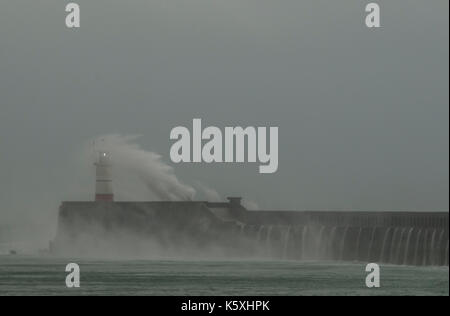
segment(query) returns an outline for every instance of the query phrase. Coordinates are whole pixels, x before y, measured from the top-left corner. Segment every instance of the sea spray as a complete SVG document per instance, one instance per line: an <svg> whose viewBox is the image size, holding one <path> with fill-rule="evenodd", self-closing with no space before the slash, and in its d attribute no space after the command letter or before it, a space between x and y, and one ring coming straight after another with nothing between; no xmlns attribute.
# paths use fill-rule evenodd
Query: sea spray
<svg viewBox="0 0 450 316"><path fill-rule="evenodd" d="M181 201L192 200L196 192L194 188L181 182L173 172L173 168L162 161L161 155L153 152L144 150L136 143L137 135L128 135L110 134L96 138L93 142L95 151L105 151L110 153L113 168L114 186L120 185L121 180L124 180L123 175L133 176L139 179L159 200ZM120 177L114 177L114 175L120 175Z"/></svg>

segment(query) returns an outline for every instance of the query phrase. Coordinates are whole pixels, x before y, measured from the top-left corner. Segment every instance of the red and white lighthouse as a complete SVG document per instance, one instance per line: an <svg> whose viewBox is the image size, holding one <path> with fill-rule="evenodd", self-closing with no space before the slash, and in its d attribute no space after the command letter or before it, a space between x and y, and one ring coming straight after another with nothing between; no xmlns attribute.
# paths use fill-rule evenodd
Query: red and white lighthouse
<svg viewBox="0 0 450 316"><path fill-rule="evenodd" d="M111 165L110 160L109 154L106 152L100 152L98 160L95 164L96 168L96 178L95 197L95 201L113 201L114 199L112 185Z"/></svg>

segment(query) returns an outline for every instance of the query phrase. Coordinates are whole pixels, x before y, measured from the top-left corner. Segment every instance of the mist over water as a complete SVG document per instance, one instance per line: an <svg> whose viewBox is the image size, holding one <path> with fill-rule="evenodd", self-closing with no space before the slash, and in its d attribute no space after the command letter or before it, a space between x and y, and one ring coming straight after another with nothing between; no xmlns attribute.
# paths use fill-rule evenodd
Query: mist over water
<svg viewBox="0 0 450 316"><path fill-rule="evenodd" d="M225 200L215 189L206 184L194 179L191 184L185 183L176 176L173 168L166 163L160 154L142 148L138 143L139 135L106 134L106 135L96 137L86 142L68 163L83 176L72 179L66 179L69 183L70 193L63 196L54 194L47 204L34 203L32 208L27 212L15 214L15 221L8 223L3 222L0 249L0 253L8 253L11 249L23 253L35 253L48 247L48 242L55 237L57 226L58 208L65 196L74 197L69 200L86 201L92 201L94 197L94 188L95 176L94 163L98 158L98 154L103 151L109 154L112 166L113 182L113 189L116 201L181 201L204 200L217 202ZM243 204L253 210L258 208L257 202L246 200ZM136 249L140 243L131 230L128 237L135 240ZM105 243L105 253L109 256L110 250ZM153 254L158 252L153 246ZM151 245L147 245L147 249L151 249ZM121 243L117 240L116 245ZM121 256L116 254L116 258Z"/></svg>

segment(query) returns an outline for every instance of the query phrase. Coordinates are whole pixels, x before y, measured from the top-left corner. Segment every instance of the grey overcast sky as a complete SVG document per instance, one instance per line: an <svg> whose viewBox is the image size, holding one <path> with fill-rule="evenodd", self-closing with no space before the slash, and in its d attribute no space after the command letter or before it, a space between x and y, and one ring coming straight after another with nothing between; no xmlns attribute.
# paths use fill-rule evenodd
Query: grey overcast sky
<svg viewBox="0 0 450 316"><path fill-rule="evenodd" d="M227 126L279 126L279 171L271 175L258 174L258 165L181 164L173 166L178 177L185 183L202 182L217 190L222 195L241 195L257 202L261 208L276 209L433 210L449 210L449 94L448 0L417 0L377 1L381 7L381 29L367 29L364 24L366 1L356 0L94 0L77 0L81 8L81 29L72 30L65 28L65 1L47 0L0 0L0 219L4 222L25 219L31 222L55 220L59 201L66 199L92 199L93 183L90 165L81 166L77 159L86 141L103 133L142 134L138 142L146 149L157 152L169 163L169 130L178 125L191 126L193 118L203 118L204 125Z"/></svg>

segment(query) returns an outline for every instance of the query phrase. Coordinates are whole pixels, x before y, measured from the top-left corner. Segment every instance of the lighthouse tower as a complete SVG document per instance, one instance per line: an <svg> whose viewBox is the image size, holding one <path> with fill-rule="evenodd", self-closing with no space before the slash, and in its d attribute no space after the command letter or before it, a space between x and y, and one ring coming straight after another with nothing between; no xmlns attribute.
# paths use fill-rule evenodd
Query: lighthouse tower
<svg viewBox="0 0 450 316"><path fill-rule="evenodd" d="M112 184L111 167L110 158L108 152L100 152L99 155L98 160L95 164L96 168L96 178L95 197L95 201L114 201L113 194Z"/></svg>

